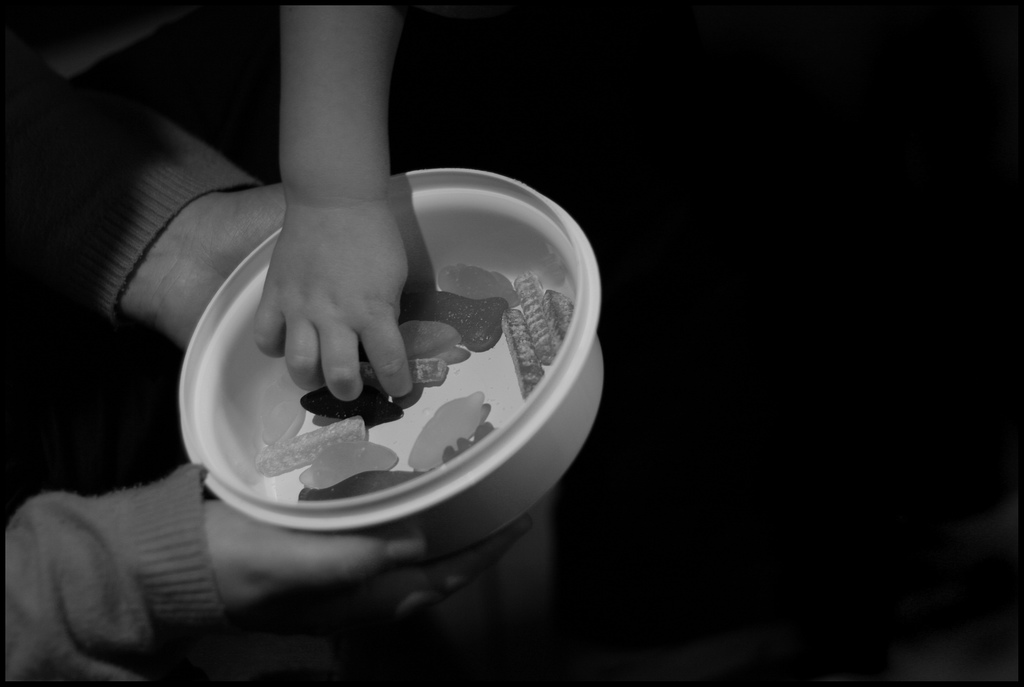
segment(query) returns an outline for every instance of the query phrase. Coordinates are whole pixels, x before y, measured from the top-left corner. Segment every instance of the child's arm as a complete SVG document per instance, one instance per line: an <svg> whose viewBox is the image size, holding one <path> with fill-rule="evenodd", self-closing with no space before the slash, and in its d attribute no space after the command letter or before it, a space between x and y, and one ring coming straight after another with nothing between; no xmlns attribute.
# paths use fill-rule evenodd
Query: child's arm
<svg viewBox="0 0 1024 687"><path fill-rule="evenodd" d="M282 43L281 170L287 204L283 231L274 252L256 319L256 335L259 348L270 355L284 355L293 380L306 389L326 382L335 396L348 400L361 391L357 353L360 340L386 392L400 396L412 390L403 343L397 327L398 300L407 274L406 258L398 228L386 202L390 171L387 129L387 106L392 65L403 22L403 11L391 6L282 7L281 21Z"/></svg>

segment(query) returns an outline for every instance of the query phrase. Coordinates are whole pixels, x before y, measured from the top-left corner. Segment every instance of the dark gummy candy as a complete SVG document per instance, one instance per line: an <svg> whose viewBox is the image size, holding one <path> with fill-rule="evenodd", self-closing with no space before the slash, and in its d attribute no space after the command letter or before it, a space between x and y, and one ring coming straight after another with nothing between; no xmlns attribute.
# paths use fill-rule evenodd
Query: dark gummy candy
<svg viewBox="0 0 1024 687"><path fill-rule="evenodd" d="M405 482L424 473L408 471L389 471L373 470L359 473L348 478L328 488L320 489L303 488L300 492L298 497L299 501L314 501L347 498L375 492Z"/></svg>
<svg viewBox="0 0 1024 687"><path fill-rule="evenodd" d="M402 294L399 323L413 320L434 321L442 322L455 328L462 337L461 346L473 352L486 351L495 345L502 335L501 323L502 315L508 308L508 303L503 297L494 297L482 299L473 299L442 291Z"/></svg>
<svg viewBox="0 0 1024 687"><path fill-rule="evenodd" d="M471 439L459 438L455 447L449 446L445 448L442 455L442 459L444 463L448 462L459 456L485 437L495 428L490 422L483 422L477 429Z"/></svg>
<svg viewBox="0 0 1024 687"><path fill-rule="evenodd" d="M364 384L362 393L354 401L343 401L334 397L326 386L301 396L300 403L303 408L315 415L337 419L343 419L358 415L362 417L366 428L400 419L405 414L401 407L391 402L383 392L372 386Z"/></svg>
<svg viewBox="0 0 1024 687"><path fill-rule="evenodd" d="M511 281L501 273L487 270L477 266L461 264L454 264L441 269L437 276L437 283L441 290L470 298L480 299L497 296L505 298L510 308L519 304L520 299Z"/></svg>

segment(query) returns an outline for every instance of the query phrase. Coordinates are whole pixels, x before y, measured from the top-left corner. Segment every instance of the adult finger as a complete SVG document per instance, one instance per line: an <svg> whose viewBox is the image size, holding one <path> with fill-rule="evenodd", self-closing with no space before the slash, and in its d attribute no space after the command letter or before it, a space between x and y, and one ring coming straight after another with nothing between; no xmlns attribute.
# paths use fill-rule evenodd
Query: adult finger
<svg viewBox="0 0 1024 687"><path fill-rule="evenodd" d="M357 590L369 579L391 568L419 560L426 548L422 533L414 527L395 528L347 534L328 534L292 531L253 520L220 502L210 501L205 504L207 537L217 585L229 617L240 626L248 629L287 632L327 631L341 626L338 620L322 616L323 603L346 590Z"/></svg>
<svg viewBox="0 0 1024 687"><path fill-rule="evenodd" d="M438 602L465 586L486 569L496 563L532 525L530 518L525 515L479 544L444 558L419 564L394 568L370 579L357 590L339 594L326 601L325 606L336 617L345 621L349 626L404 617L410 613Z"/></svg>
<svg viewBox="0 0 1024 687"><path fill-rule="evenodd" d="M281 567L287 569L287 575L298 584L309 589L325 590L329 593L358 587L385 570L420 560L426 551L426 542L422 531L413 525L398 524L390 526L351 533L318 533L281 530L282 544L288 547L288 553L280 563Z"/></svg>

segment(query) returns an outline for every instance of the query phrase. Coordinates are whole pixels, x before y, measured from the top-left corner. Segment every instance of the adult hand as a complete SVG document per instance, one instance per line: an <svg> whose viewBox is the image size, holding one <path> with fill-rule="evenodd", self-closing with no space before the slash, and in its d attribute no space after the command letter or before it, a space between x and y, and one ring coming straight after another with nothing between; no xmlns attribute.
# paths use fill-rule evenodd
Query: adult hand
<svg viewBox="0 0 1024 687"><path fill-rule="evenodd" d="M215 500L205 503L207 535L217 584L230 620L242 629L277 633L326 634L367 623L391 620L447 597L498 560L531 525L528 515L478 545L446 558L420 563L426 545L422 535L409 527L372 533L348 534L296 532L256 521Z"/></svg>
<svg viewBox="0 0 1024 687"><path fill-rule="evenodd" d="M197 198L183 208L151 247L130 282L121 300L121 311L131 319L160 331L182 348L186 347L203 312L217 290L238 264L254 249L283 224L285 203L281 184L227 193L211 193Z"/></svg>
<svg viewBox="0 0 1024 687"><path fill-rule="evenodd" d="M400 297L407 275L406 255L401 234L386 200L366 200L344 204L316 205L293 202L289 195L284 227L273 254L256 319L256 343L265 354L278 357L284 355L291 377L299 387L311 390L326 384L337 399L352 400L363 390L359 370L358 346L361 342L383 388L390 396L403 396L411 391L412 385L404 343L397 325Z"/></svg>

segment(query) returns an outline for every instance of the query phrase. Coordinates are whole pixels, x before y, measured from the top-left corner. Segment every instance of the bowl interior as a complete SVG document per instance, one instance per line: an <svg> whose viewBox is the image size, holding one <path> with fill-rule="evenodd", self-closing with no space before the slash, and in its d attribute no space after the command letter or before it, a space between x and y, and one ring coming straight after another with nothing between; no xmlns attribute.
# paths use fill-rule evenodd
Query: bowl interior
<svg viewBox="0 0 1024 687"><path fill-rule="evenodd" d="M204 315L187 353L181 389L183 431L191 458L210 469L211 488L226 500L240 500L252 507L271 505L277 509L304 509L312 513L342 507L346 501L298 502L300 469L271 479L256 472L254 458L264 444L262 439L264 396L274 384L297 398L306 393L290 380L284 361L263 355L254 344L253 321L276 238L276 234L250 255L225 284ZM588 278L580 249L573 241L558 210L524 186L498 176L464 170L433 170L394 177L391 200L405 239L411 265L407 291L435 290L437 270L449 265L466 264L500 272L511 280L529 270L537 275L544 286L577 300L578 285ZM421 399L400 420L370 428L368 440L390 447L400 458L395 470L408 470L409 450L423 426L441 404L482 390L490 411L487 419L495 431L456 459L465 463L514 427L527 404L522 398L505 337L488 351L472 354L466 361L451 365L443 385L425 388ZM299 433L315 430L320 422L308 412ZM419 478L386 491L413 490ZM556 370L568 356L564 346L551 369ZM549 373L542 384L557 383ZM529 398L533 404L540 386Z"/></svg>

